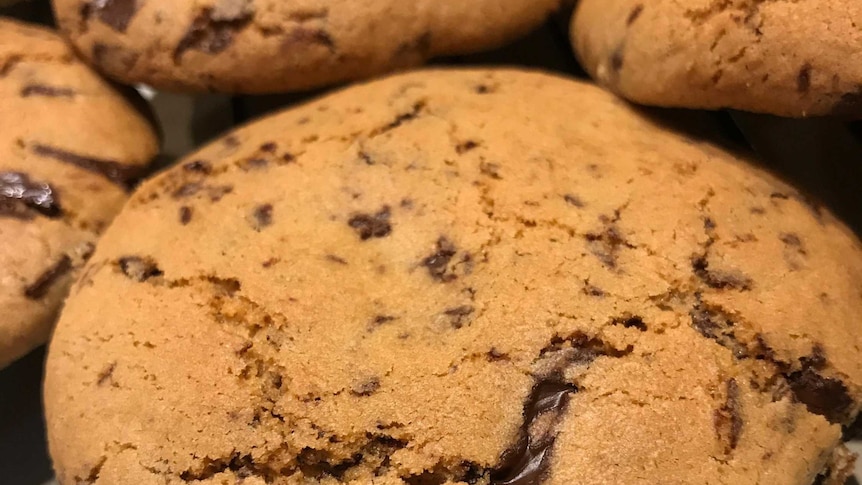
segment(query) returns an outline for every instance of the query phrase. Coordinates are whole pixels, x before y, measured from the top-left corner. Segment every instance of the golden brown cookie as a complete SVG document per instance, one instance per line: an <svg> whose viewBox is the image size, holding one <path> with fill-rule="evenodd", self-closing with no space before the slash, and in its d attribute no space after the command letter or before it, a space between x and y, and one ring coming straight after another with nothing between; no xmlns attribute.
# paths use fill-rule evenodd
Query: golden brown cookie
<svg viewBox="0 0 862 485"><path fill-rule="evenodd" d="M0 18L0 96L3 104L0 117L0 282L0 368L45 342L75 272L92 253L95 241L126 199L129 184L144 173L146 166L157 150L157 137L149 123L122 94L76 59L63 40L50 31Z"/></svg>
<svg viewBox="0 0 862 485"><path fill-rule="evenodd" d="M434 57L482 51L505 44L541 24L559 5L560 0L362 0L307 0L286 2L273 0L208 0L195 2L167 0L53 0L59 24L85 57L107 74L126 83L146 83L162 88L195 91L219 91L250 94L306 90L413 66Z"/></svg>
<svg viewBox="0 0 862 485"><path fill-rule="evenodd" d="M662 0L647 2L636 0L581 0L572 22L572 41L586 70L602 84L634 102L651 105L710 109L729 108L795 117L830 115L862 117L862 29L862 3L837 0L764 1L760 0Z"/></svg>
<svg viewBox="0 0 862 485"><path fill-rule="evenodd" d="M357 86L234 131L142 186L105 235L66 306L49 351L45 392L50 445L58 476L63 483L440 484L774 483L808 485L819 475L845 476L853 458L841 445L841 424L851 422L860 408L862 245L827 213L783 183L726 151L665 129L595 86L529 71L418 71Z"/></svg>

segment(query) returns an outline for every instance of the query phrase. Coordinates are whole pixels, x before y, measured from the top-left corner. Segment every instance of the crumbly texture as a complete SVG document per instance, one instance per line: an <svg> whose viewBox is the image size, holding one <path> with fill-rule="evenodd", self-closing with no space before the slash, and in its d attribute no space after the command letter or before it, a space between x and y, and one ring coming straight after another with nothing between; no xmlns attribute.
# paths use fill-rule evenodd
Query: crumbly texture
<svg viewBox="0 0 862 485"><path fill-rule="evenodd" d="M818 474L841 478L853 459L841 446L841 424L853 421L861 404L862 245L826 212L783 183L712 145L664 129L601 89L573 80L528 71L419 71L357 86L234 131L141 187L105 235L68 301L49 351L45 390L50 447L59 479L66 484L453 484L755 483L810 484Z"/></svg>
<svg viewBox="0 0 862 485"><path fill-rule="evenodd" d="M862 3L842 0L661 0L646 2L639 0L583 0L578 5L572 23L572 38L575 49L584 66L599 82L632 101L650 105L713 109L728 108L796 117L827 115L862 117L862 65L859 61L862 50Z"/></svg>
<svg viewBox="0 0 862 485"><path fill-rule="evenodd" d="M144 82L164 89L245 93L285 92L315 88L413 66L436 56L462 54L494 48L517 38L543 22L559 6L560 0L365 0L306 0L286 2L275 0L204 0L196 2L167 0L53 0L58 23L80 52L102 71L126 83Z"/></svg>
<svg viewBox="0 0 862 485"><path fill-rule="evenodd" d="M0 282L0 368L46 341L60 305L68 290L74 273L92 253L96 239L127 198L127 182L140 175L157 150L157 137L147 121L126 98L77 59L59 36L47 30L0 18L0 96L3 104L0 117Z"/></svg>

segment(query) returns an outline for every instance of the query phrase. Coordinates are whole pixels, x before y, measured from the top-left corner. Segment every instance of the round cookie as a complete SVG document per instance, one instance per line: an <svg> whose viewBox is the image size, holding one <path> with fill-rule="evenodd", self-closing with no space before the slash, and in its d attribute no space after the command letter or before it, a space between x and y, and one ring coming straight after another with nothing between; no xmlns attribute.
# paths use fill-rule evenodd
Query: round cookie
<svg viewBox="0 0 862 485"><path fill-rule="evenodd" d="M78 60L60 37L48 30L0 18L0 96L4 100L0 114L0 285L0 368L46 341L57 313L76 271L91 254L97 237L116 214L128 196L129 183L143 174L149 161L157 153L157 137L149 123L123 95Z"/></svg>
<svg viewBox="0 0 862 485"><path fill-rule="evenodd" d="M595 86L546 74L514 71L429 70L356 86L241 128L144 184L107 231L67 303L48 352L45 394L50 447L59 479L65 483L393 484L811 483L818 474L838 480L850 473L854 459L841 444L841 424L852 422L860 407L862 244L840 224L791 188L728 152L664 129Z"/></svg>
<svg viewBox="0 0 862 485"><path fill-rule="evenodd" d="M856 117L862 115L862 39L862 4L843 0L807 0L780 2L741 0L718 2L703 0L681 2L669 0L646 2L638 0L581 0L572 21L572 38L575 49L586 70L602 84L634 102L659 106L714 109L729 108L794 117L829 115Z"/></svg>
<svg viewBox="0 0 862 485"><path fill-rule="evenodd" d="M543 22L559 6L560 0L415 0L411 1L391 0L308 0L288 2L273 0L208 0L196 2L165 0L53 0L58 23L80 52L102 71L125 83L146 83L164 89L196 91L217 91L252 94L304 90L361 78L422 63L432 57L461 54L493 48L517 38Z"/></svg>

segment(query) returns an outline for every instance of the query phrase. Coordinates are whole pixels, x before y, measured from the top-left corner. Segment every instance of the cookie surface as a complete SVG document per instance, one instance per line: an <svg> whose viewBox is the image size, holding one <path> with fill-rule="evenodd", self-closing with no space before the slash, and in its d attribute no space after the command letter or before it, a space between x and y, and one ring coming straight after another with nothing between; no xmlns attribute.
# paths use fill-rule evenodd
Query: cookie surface
<svg viewBox="0 0 862 485"><path fill-rule="evenodd" d="M699 0L682 2L667 0L644 2L637 0L584 0L579 3L572 24L573 45L585 68L601 83L635 102L650 105L714 109L729 108L795 117L830 115L856 117L862 116L862 39L862 3L837 0L810 0L771 2L740 0L721 2Z"/></svg>
<svg viewBox="0 0 862 485"><path fill-rule="evenodd" d="M61 483L88 483L403 484L779 483L810 484L818 474L845 477L853 461L841 444L841 424L851 422L859 409L862 366L858 358L862 247L855 237L789 187L723 150L661 128L597 87L540 73L454 70L410 73L354 87L240 129L143 185L105 235L65 307L49 351L45 387L50 448Z"/></svg>
<svg viewBox="0 0 862 485"><path fill-rule="evenodd" d="M105 228L127 197L128 182L141 175L158 148L156 135L146 119L123 96L77 59L59 36L47 30L0 18L0 96L4 100L0 114L0 284L0 367L4 366L46 340L61 302L68 290L73 274L92 252L97 235Z"/></svg>
<svg viewBox="0 0 862 485"><path fill-rule="evenodd" d="M240 93L281 92L310 89L419 64L432 57L468 53L500 46L539 25L559 4L560 0L491 0L463 1L337 0L286 2L271 0L208 0L200 2L109 0L53 0L59 24L83 54L108 75L129 83L144 82L161 88L197 91L210 90Z"/></svg>

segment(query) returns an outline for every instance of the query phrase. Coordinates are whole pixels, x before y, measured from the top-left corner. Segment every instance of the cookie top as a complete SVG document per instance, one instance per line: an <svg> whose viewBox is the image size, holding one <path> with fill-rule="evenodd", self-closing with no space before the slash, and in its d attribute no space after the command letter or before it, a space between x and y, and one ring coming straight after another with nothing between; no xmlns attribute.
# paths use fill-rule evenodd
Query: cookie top
<svg viewBox="0 0 862 485"><path fill-rule="evenodd" d="M528 71L419 71L356 86L237 130L141 186L105 235L65 307L49 351L45 389L50 447L60 481L100 483L364 483L397 484L652 483L770 483L809 484L822 472L840 477L852 462L841 445L841 423L851 422L860 407L862 245L831 216L786 185L724 150L664 129L598 88L573 80Z"/></svg>
<svg viewBox="0 0 862 485"><path fill-rule="evenodd" d="M0 367L4 366L46 340L58 308L71 283L71 274L91 254L96 236L103 230L127 198L128 184L144 173L147 164L157 151L157 137L146 118L139 113L128 99L75 58L72 52L58 36L50 31L0 18L0 97L4 101L0 114L0 285Z"/></svg>
<svg viewBox="0 0 862 485"><path fill-rule="evenodd" d="M573 45L584 66L595 79L632 101L650 105L716 109L729 108L795 117L826 115L858 117L862 114L862 66L859 61L862 51L862 3L839 0L805 0L782 2L743 0L729 2L660 0L645 3L639 0L583 0L578 5L572 23Z"/></svg>
<svg viewBox="0 0 862 485"><path fill-rule="evenodd" d="M560 0L478 0L467 2L455 0L373 0L361 2L350 0L322 0L285 2L274 0L209 0L193 2L166 0L132 1L54 0L58 23L83 54L102 71L126 83L144 82L160 88L193 91L209 90L239 93L287 92L325 86L419 64L433 57L467 53L496 47L521 36L544 21L559 6Z"/></svg>

